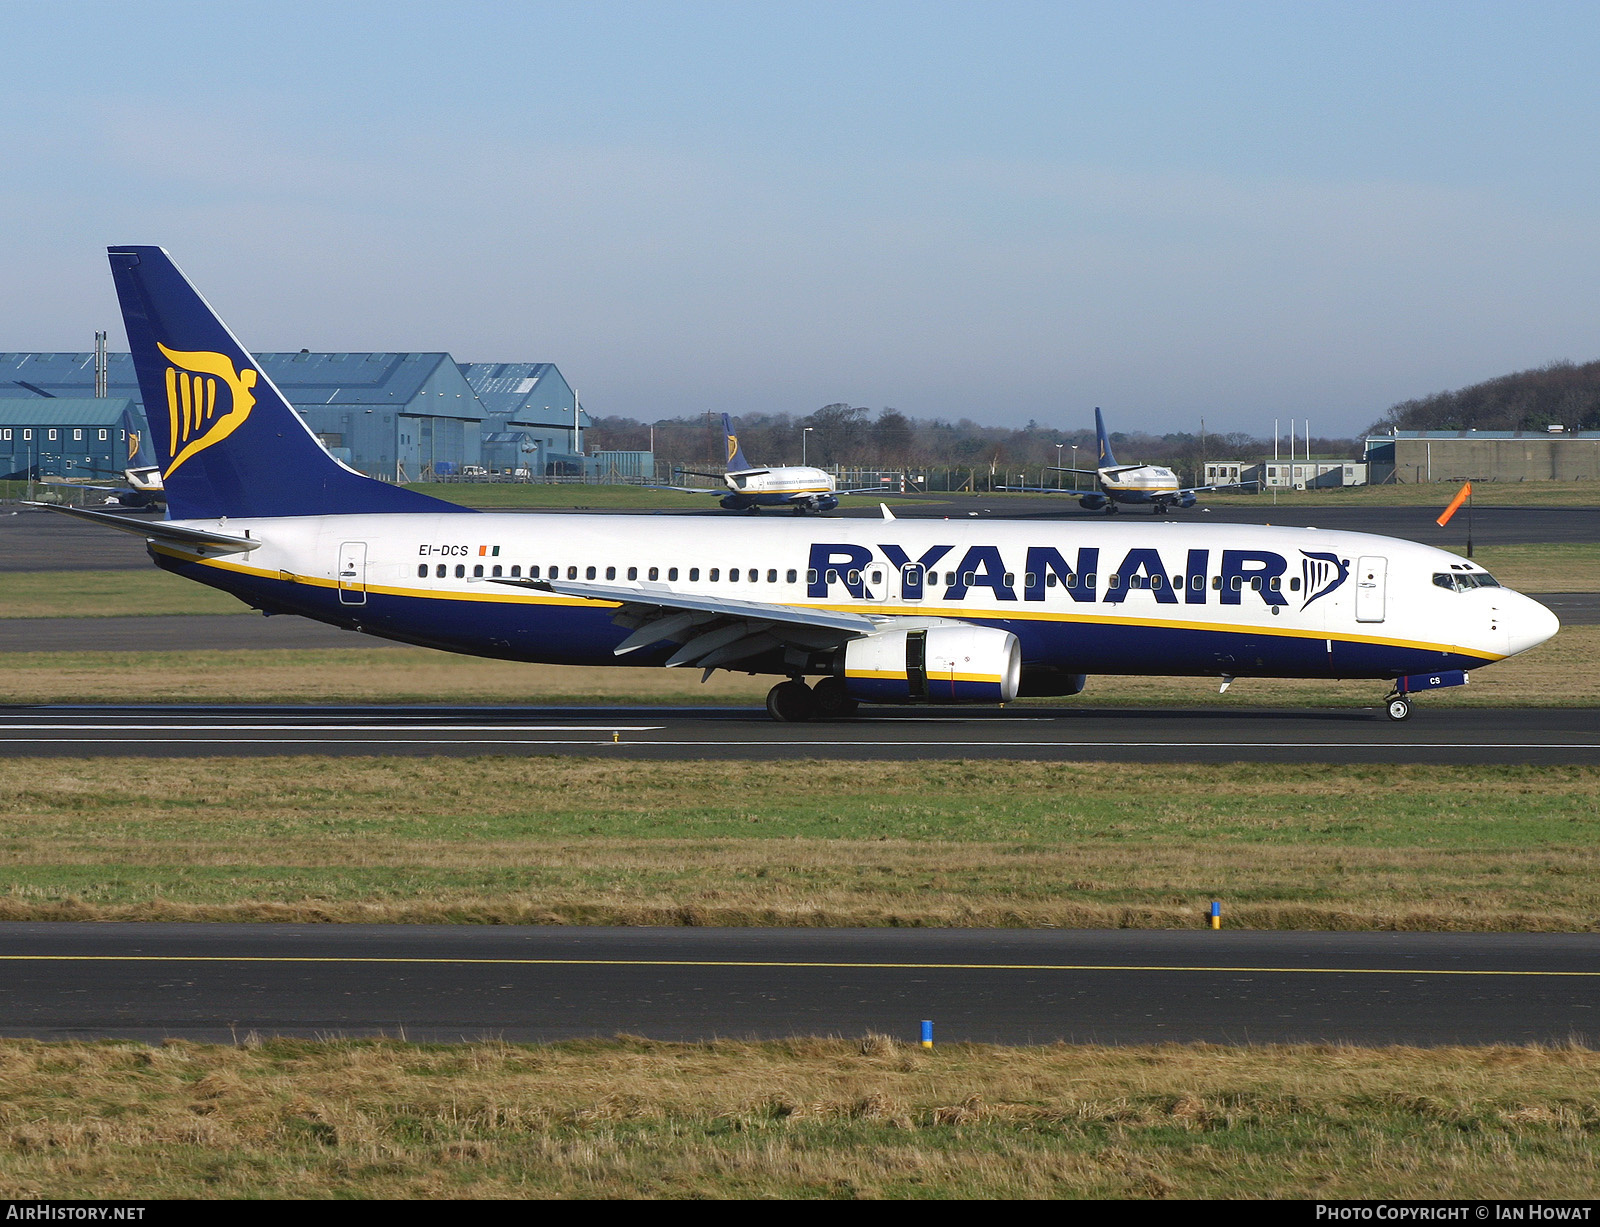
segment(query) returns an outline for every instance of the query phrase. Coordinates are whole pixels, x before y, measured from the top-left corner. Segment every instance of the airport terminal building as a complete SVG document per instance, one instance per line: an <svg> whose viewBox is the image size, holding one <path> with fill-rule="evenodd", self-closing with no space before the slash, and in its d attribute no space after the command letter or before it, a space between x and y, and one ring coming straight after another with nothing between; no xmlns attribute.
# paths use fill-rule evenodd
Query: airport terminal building
<svg viewBox="0 0 1600 1227"><path fill-rule="evenodd" d="M332 454L359 471L387 480L405 482L458 474L468 469L526 470L528 475L585 471L592 466L583 455L583 433L589 423L556 366L546 363L460 364L447 353L300 352L254 354L263 372L276 384ZM144 429L144 409L130 354L107 354L104 397L95 397L95 353L0 352L0 465L7 462L4 444L41 443L101 442L99 431L119 431L121 444ZM39 476L84 476L82 452L39 448L22 452L24 468L31 454ZM125 451L97 461L112 475L129 463ZM93 401L114 402L129 421L114 427L103 420L114 411ZM38 430L69 432L52 440L38 438ZM69 438L72 431L93 431L91 438Z"/></svg>

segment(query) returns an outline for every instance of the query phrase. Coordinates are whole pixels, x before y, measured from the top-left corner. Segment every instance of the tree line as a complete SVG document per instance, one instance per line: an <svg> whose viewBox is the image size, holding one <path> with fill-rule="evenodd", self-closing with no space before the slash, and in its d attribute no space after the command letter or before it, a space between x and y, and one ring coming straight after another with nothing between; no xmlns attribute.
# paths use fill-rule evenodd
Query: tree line
<svg viewBox="0 0 1600 1227"><path fill-rule="evenodd" d="M922 467L979 469L1060 465L1093 468L1097 458L1093 428L1062 430L1030 421L1021 428L980 425L970 420L918 419L888 407L877 412L840 401L806 415L752 413L735 416L734 423L742 448L752 463L762 465L798 464L804 461L818 466L899 471ZM684 467L720 470L725 462L720 415L709 413L645 423L627 417L595 416L586 436L588 450L651 450L660 458ZM1111 441L1120 463L1153 462L1195 474L1206 460L1256 459L1273 454L1273 441L1240 432L1208 434L1175 431L1159 435L1137 432L1111 432ZM1344 459L1360 452L1355 440L1317 437L1310 441L1313 456ZM1304 440L1296 440L1298 455Z"/></svg>
<svg viewBox="0 0 1600 1227"><path fill-rule="evenodd" d="M1571 429L1600 429L1600 360L1577 365L1570 361L1556 361L1542 367L1506 375L1453 391L1445 391L1395 404L1372 429L1372 433L1400 430L1519 430L1543 432L1549 425L1561 425Z"/></svg>

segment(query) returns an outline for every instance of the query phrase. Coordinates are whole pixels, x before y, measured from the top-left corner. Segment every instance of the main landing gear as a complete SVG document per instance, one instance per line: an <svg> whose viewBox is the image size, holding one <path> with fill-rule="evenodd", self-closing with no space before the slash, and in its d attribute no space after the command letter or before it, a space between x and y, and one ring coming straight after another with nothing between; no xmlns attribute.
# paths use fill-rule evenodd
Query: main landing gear
<svg viewBox="0 0 1600 1227"><path fill-rule="evenodd" d="M804 722L816 719L831 719L852 715L858 709L858 702L849 695L841 679L834 677L824 677L812 688L799 678L793 678L775 685L768 694L766 704L769 715L777 722Z"/></svg>

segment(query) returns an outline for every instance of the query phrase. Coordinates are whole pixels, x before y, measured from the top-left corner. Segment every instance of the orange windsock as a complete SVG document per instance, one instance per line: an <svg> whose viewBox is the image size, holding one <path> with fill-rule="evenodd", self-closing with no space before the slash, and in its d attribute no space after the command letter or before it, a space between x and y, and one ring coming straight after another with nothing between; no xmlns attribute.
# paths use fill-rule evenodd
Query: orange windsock
<svg viewBox="0 0 1600 1227"><path fill-rule="evenodd" d="M1437 524L1443 528L1447 523L1468 498L1471 492L1470 480L1464 484L1462 488L1437 519Z"/></svg>

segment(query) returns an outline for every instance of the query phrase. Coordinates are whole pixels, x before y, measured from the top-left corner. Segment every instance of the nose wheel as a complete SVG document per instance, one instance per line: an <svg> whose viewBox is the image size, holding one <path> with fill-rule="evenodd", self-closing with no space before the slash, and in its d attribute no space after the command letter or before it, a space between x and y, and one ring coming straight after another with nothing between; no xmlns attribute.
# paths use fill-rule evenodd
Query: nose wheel
<svg viewBox="0 0 1600 1227"><path fill-rule="evenodd" d="M1401 695L1393 695L1386 700L1386 713L1389 720L1397 722L1409 719L1412 713L1412 705L1409 699Z"/></svg>

